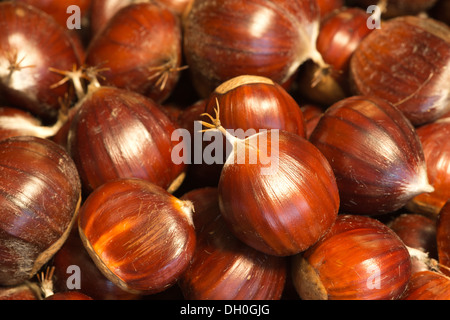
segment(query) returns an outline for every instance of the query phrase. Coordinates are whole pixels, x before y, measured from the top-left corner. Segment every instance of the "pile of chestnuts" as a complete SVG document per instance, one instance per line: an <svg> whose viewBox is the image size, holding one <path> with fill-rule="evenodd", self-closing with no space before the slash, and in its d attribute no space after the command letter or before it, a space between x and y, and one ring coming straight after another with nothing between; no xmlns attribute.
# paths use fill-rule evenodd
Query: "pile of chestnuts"
<svg viewBox="0 0 450 320"><path fill-rule="evenodd" d="M136 1L94 0L72 1L14 0L0 3L0 300L450 300L450 20L447 0L352 0L158 0Z"/></svg>

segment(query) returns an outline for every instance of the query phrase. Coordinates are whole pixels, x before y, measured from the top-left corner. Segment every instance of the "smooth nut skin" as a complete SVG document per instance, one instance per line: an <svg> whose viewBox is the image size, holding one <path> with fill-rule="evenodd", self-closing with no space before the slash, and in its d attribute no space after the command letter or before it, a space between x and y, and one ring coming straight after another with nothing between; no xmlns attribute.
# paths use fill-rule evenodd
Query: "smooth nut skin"
<svg viewBox="0 0 450 320"><path fill-rule="evenodd" d="M296 256L292 264L293 280L297 291L302 299L345 300L378 300L399 299L405 290L411 275L411 259L407 248L397 235L384 224L370 217L343 214L338 216L335 223L321 239L306 251Z"/></svg>
<svg viewBox="0 0 450 320"><path fill-rule="evenodd" d="M417 126L434 121L450 110L450 91L442 90L450 80L450 70L448 66L450 62L450 27L432 19L427 19L411 16L406 16L385 21L380 29L375 30L363 39L351 58L350 65L350 78L353 94L360 95L374 96L388 101L400 109L413 125Z"/></svg>
<svg viewBox="0 0 450 320"><path fill-rule="evenodd" d="M335 221L339 208L339 196L335 178L330 165L320 151L304 138L286 131L279 131L277 137L274 130L270 130L265 133L257 134L236 143L242 146L237 146L224 165L219 182L219 203L221 212L230 229L241 241L254 248L268 254L283 256L295 254L306 249L318 240ZM249 158L245 161L239 160L240 154L237 150L245 148L246 155L255 154L255 147L261 152L266 146L270 153L269 161L260 158L261 162L252 163Z"/></svg>
<svg viewBox="0 0 450 320"><path fill-rule="evenodd" d="M197 238L197 246L188 269L184 272L178 283L186 299L205 300L279 300L283 292L287 275L287 258L272 256L258 251L242 243L232 234L221 216L218 201L218 193L217 188L202 188L193 190L183 195L181 199L192 201L195 208L194 221Z"/></svg>
<svg viewBox="0 0 450 320"><path fill-rule="evenodd" d="M67 237L74 222L81 199L81 183L74 163L65 150L54 142L40 138L25 136L19 136L0 141L0 285L15 285L31 278L60 249Z"/></svg>
<svg viewBox="0 0 450 320"><path fill-rule="evenodd" d="M201 97L206 97L221 83L236 76L247 74L265 76L280 84L287 82L301 64L309 58L313 58L312 52L315 51L315 40L317 36L320 18L320 13L316 1L267 0L249 1L244 7L241 0L227 0L221 1L208 0L204 1L194 1L184 21L184 50L187 63L196 89Z"/></svg>
<svg viewBox="0 0 450 320"><path fill-rule="evenodd" d="M112 282L124 290L136 294L153 294L163 291L174 284L187 267L192 257L195 247L196 239L194 227L192 221L192 203L185 201L181 201L156 185L140 179L120 179L106 183L91 193L80 209L79 216L79 233L85 247L91 257L102 273Z"/></svg>
<svg viewBox="0 0 450 320"><path fill-rule="evenodd" d="M167 99L178 81L179 75L178 69L181 64L182 31L179 19L170 9L156 2L130 4L121 9L110 19L105 27L89 44L86 55L86 64L94 67L107 68L101 73L102 77L98 79L102 84L131 90L149 97L159 103Z"/></svg>
<svg viewBox="0 0 450 320"><path fill-rule="evenodd" d="M450 300L450 279L449 277L437 272L427 270L413 274L409 283L407 291L404 296L402 300Z"/></svg>
<svg viewBox="0 0 450 320"><path fill-rule="evenodd" d="M422 146L415 130L400 110L380 98L363 96L354 96L342 100L329 107L323 115L310 136L310 141L325 155L333 169L339 189L342 210L347 213L374 215L393 212L401 208L416 195L435 190L429 184Z"/></svg>
<svg viewBox="0 0 450 320"><path fill-rule="evenodd" d="M55 87L50 87L62 79L61 75L50 71L49 68L64 70L71 70L74 65L79 65L81 57L77 53L73 42L65 29L61 26L48 15L33 7L25 4L12 1L0 3L0 27L2 31L0 35L0 95L11 106L17 106L49 121L56 118L60 106L59 99L70 92L68 83Z"/></svg>
<svg viewBox="0 0 450 320"><path fill-rule="evenodd" d="M160 186L167 190L177 178L184 173L186 167L185 163L175 164L172 158L172 149L178 142L172 141L171 136L176 127L174 123L160 110L158 105L150 99L134 92L112 87L100 87L87 95L72 121L68 139L68 149L76 164L86 193L92 192L96 188L106 182L120 178L139 178L147 180Z"/></svg>
<svg viewBox="0 0 450 320"><path fill-rule="evenodd" d="M450 276L450 201L447 202L441 210L437 219L436 233L436 237L438 253L438 259L440 264L443 265L442 272L449 276Z"/></svg>

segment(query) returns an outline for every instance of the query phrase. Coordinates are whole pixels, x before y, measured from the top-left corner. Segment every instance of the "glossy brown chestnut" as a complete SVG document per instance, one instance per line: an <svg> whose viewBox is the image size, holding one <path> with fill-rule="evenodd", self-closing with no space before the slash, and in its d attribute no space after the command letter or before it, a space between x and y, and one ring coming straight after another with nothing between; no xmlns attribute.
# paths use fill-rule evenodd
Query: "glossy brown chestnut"
<svg viewBox="0 0 450 320"><path fill-rule="evenodd" d="M178 199L156 185L140 179L121 179L105 183L91 193L82 206L79 213L79 233L85 247L97 266L108 279L124 290L136 294L153 294L163 291L174 284L188 266L195 248L196 237L192 219L193 208L192 203Z"/></svg>
<svg viewBox="0 0 450 320"><path fill-rule="evenodd" d="M343 215L338 216L335 223L321 239L306 251L294 257L292 264L293 280L299 296L305 300L384 300L399 299L405 290L411 275L411 259L407 248L397 235L389 228L379 221L369 217L357 215Z"/></svg>
<svg viewBox="0 0 450 320"><path fill-rule="evenodd" d="M333 11L322 20L316 44L318 52L321 54L324 61L328 64L328 68L321 73L318 65L308 62L303 65L300 69L298 78L299 88L302 95L310 100L325 106L328 106L350 95L350 91L348 77L350 59L359 44L368 34L374 30L367 27L367 20L369 16L365 11L359 8L353 8L343 7L338 10ZM316 77L316 84L312 85Z"/></svg>
<svg viewBox="0 0 450 320"><path fill-rule="evenodd" d="M153 182L166 189L179 185L177 178L182 179L186 167L185 163L175 164L172 160L172 147L180 142L172 142L171 136L176 127L168 117L160 110L160 106L148 98L137 93L123 89L112 87L100 87L92 89L80 103L78 111L72 121L68 139L68 149L77 166L85 191L90 192L105 182L119 178L140 178Z"/></svg>
<svg viewBox="0 0 450 320"><path fill-rule="evenodd" d="M191 191L182 196L181 199L191 201L195 207L194 222L197 238L197 244L191 263L178 282L186 299L191 300L279 300L282 294L285 285L287 269L287 258L267 255L256 250L244 244L235 237L228 228L220 213L217 188L203 188Z"/></svg>
<svg viewBox="0 0 450 320"><path fill-rule="evenodd" d="M413 16L404 16L385 21L380 29L376 29L363 39L351 58L350 67L350 79L354 94L374 96L384 99L398 107L415 126L421 125L435 120L450 110L450 92L443 89L450 80L450 70L448 66L450 62L450 26L429 18L421 18Z"/></svg>
<svg viewBox="0 0 450 320"><path fill-rule="evenodd" d="M142 296L124 291L104 276L91 258L83 244L78 232L77 225L73 230L64 244L52 258L52 266L54 266L53 288L55 293L60 293L77 290L87 295L95 300L137 300Z"/></svg>
<svg viewBox="0 0 450 320"><path fill-rule="evenodd" d="M93 298L87 295L77 291L69 291L65 292L58 292L45 298L44 300L94 300Z"/></svg>
<svg viewBox="0 0 450 320"><path fill-rule="evenodd" d="M289 93L281 86L270 79L263 76L241 75L226 81L219 86L212 92L207 100L205 112L213 114L218 102L221 107L219 116L221 124L225 129L242 130L243 134L240 138L244 138L247 130L252 129L257 132L262 129L274 129L285 130L306 137L304 117L299 105Z"/></svg>
<svg viewBox="0 0 450 320"><path fill-rule="evenodd" d="M68 236L71 227L74 223L81 198L81 183L75 165L65 150L55 143L45 139L27 136L11 137L0 142L0 208L0 273L0 285L15 285L31 278L61 247Z"/></svg>
<svg viewBox="0 0 450 320"><path fill-rule="evenodd" d="M450 300L450 278L438 272L430 271L425 271L413 274L409 283L407 291L402 299L405 300Z"/></svg>
<svg viewBox="0 0 450 320"><path fill-rule="evenodd" d="M317 0L317 1L320 11L321 18L323 18L334 11L337 10L341 9L344 5L345 0Z"/></svg>
<svg viewBox="0 0 450 320"><path fill-rule="evenodd" d="M181 67L181 26L178 18L171 10L156 2L148 2L128 5L118 11L109 21L103 30L91 41L87 50L86 64L90 66L99 66L105 70L99 79L102 84L126 89L140 93L149 97L157 102L161 102L169 96L178 80Z"/></svg>
<svg viewBox="0 0 450 320"><path fill-rule="evenodd" d="M375 0L349 0L349 5L358 5L364 8L367 8L372 5L379 5L380 9L385 6L382 13L384 18L390 18L399 16L416 15L420 13L425 12L429 9L433 7L437 0L389 0L385 1Z"/></svg>
<svg viewBox="0 0 450 320"><path fill-rule="evenodd" d="M71 69L74 64L79 66L80 60L72 40L64 28L57 23L53 18L40 10L28 5L11 1L0 2L0 29L3 30L0 35L0 94L10 107L19 107L49 121L55 119L60 108L59 99L68 93L69 85L65 84L56 87L52 86L61 80L61 76L53 72L48 68L53 68L66 70Z"/></svg>
<svg viewBox="0 0 450 320"><path fill-rule="evenodd" d="M267 77L280 84L286 83L304 61L311 59L323 66L323 61L316 49L315 44L319 28L320 18L319 8L316 1L301 1L279 0L274 1L262 0L247 2L244 7L241 0L228 0L222 1L206 0L204 1L194 1L184 21L184 50L186 61L189 67L194 85L201 97L206 97L218 86L225 81L237 76L246 74L263 76Z"/></svg>
<svg viewBox="0 0 450 320"><path fill-rule="evenodd" d="M222 169L218 186L220 211L225 220L236 237L248 245L267 254L282 256L292 255L306 249L318 240L335 221L339 208L339 196L335 179L332 169L325 157L305 138L287 131L273 129L254 134L244 139L237 138L224 129L220 124L220 120L211 118L214 124L202 123L207 127L221 131L233 147ZM221 113L216 109L216 114Z"/></svg>
<svg viewBox="0 0 450 320"><path fill-rule="evenodd" d="M427 172L430 184L434 187L434 191L430 193L425 193L418 195L412 199L407 205L410 211L423 213L435 217L438 215L440 210L450 197L450 140L448 139L450 132L450 118L444 118L419 127L416 131L420 139L424 153L427 168Z"/></svg>
<svg viewBox="0 0 450 320"><path fill-rule="evenodd" d="M325 110L321 107L317 105L313 104L305 104L307 105L302 105L301 108L305 120L306 132L306 137L309 139L310 136L314 130L322 115L324 111Z"/></svg>
<svg viewBox="0 0 450 320"><path fill-rule="evenodd" d="M371 215L394 212L402 207L416 195L426 192L432 192L433 188L428 181L425 159L420 141L413 127L400 110L382 99L374 97L352 96L336 103L326 110L310 137L310 141L325 155L333 169L339 189L342 212Z"/></svg>
<svg viewBox="0 0 450 320"><path fill-rule="evenodd" d="M440 212L438 217L437 224L437 240L438 259L440 264L443 265L442 272L450 276L450 201L448 201L443 207Z"/></svg>

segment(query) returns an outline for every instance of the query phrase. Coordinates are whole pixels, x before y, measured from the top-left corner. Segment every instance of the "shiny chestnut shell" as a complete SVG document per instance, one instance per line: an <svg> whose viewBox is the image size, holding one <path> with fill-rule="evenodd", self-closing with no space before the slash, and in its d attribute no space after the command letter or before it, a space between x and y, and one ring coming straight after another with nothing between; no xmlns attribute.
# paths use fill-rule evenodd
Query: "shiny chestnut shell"
<svg viewBox="0 0 450 320"><path fill-rule="evenodd" d="M325 155L333 169L339 189L342 212L372 215L394 212L402 207L415 196L424 192L430 192L434 190L429 184L423 150L415 129L400 110L384 100L374 97L354 96L339 101L327 109L316 126L310 137L310 141Z"/></svg>
<svg viewBox="0 0 450 320"><path fill-rule="evenodd" d="M450 279L449 277L437 272L427 270L413 274L409 283L407 291L402 299L405 300L450 300Z"/></svg>
<svg viewBox="0 0 450 320"><path fill-rule="evenodd" d="M384 99L398 107L415 126L421 125L435 120L450 110L450 91L442 89L450 82L450 70L448 66L450 62L450 28L446 25L433 19L410 16L404 16L385 21L380 29L376 29L363 39L351 58L350 65L350 79L354 94L373 96Z"/></svg>
<svg viewBox="0 0 450 320"><path fill-rule="evenodd" d="M339 215L332 227L321 239L306 251L294 257L292 267L294 285L300 297L306 300L314 299L327 300L376 300L399 299L405 290L411 275L411 259L407 248L397 235L389 228L378 220L363 215Z"/></svg>
<svg viewBox="0 0 450 320"><path fill-rule="evenodd" d="M102 84L126 89L140 93L151 98L157 103L166 100L171 93L178 80L182 57L181 52L182 42L181 27L178 17L167 7L157 2L153 2L129 4L117 11L98 35L90 42L86 55L86 64L104 69L99 80Z"/></svg>
<svg viewBox="0 0 450 320"><path fill-rule="evenodd" d="M14 285L30 279L61 247L68 236L71 228L75 222L76 216L81 199L81 183L75 165L65 150L54 142L45 139L27 136L17 136L0 141L0 270L0 285Z"/></svg>
<svg viewBox="0 0 450 320"><path fill-rule="evenodd" d="M254 248L268 254L283 256L292 255L304 250L316 242L335 221L339 208L339 196L336 181L330 165L321 152L304 137L285 131L269 130L236 142L233 151L228 157L220 175L219 186L219 204L222 215L232 231L241 241ZM259 156L265 147L270 151L269 162L262 158L253 164L250 157L243 161L239 159L243 155L238 150L246 149L246 156L256 152Z"/></svg>
<svg viewBox="0 0 450 320"><path fill-rule="evenodd" d="M81 59L71 38L63 27L58 24L53 18L35 7L13 1L5 1L0 4L0 27L2 31L0 35L0 95L11 107L19 107L47 120L50 121L55 119L60 108L59 99L69 92L69 87L68 83L55 87L51 87L61 80L61 75L53 72L48 68L64 70L71 70L74 65L79 65Z"/></svg>
<svg viewBox="0 0 450 320"><path fill-rule="evenodd" d="M258 251L242 243L229 230L220 213L217 188L201 188L188 192L180 198L192 202L195 208L194 223L196 230L197 240L196 249L188 269L184 272L178 283L186 300L277 300L281 298L287 277L287 258L272 256Z"/></svg>
<svg viewBox="0 0 450 320"><path fill-rule="evenodd" d="M436 233L437 233L436 237L439 263L443 266L442 271L448 276L450 276L450 201L447 201L441 210L437 219Z"/></svg>
<svg viewBox="0 0 450 320"><path fill-rule="evenodd" d="M194 252L196 239L192 218L192 204L187 201L181 201L156 185L140 179L120 179L113 181L107 182L92 192L81 207L79 213L79 233L85 247L99 269L108 279L124 290L136 294L152 294L161 292L173 285L188 266Z"/></svg>
<svg viewBox="0 0 450 320"><path fill-rule="evenodd" d="M247 74L265 76L280 84L284 84L293 76L300 65L308 59L321 60L320 56L315 49L315 41L317 36L320 20L320 12L316 1L307 0L303 1L280 0L272 1L264 0L250 1L243 5L241 0L227 0L221 1L207 0L205 1L193 1L192 5L184 20L184 50L186 61L189 66L195 88L201 97L205 97L223 82L236 76Z"/></svg>
<svg viewBox="0 0 450 320"><path fill-rule="evenodd" d="M257 130L264 129L274 129L285 130L306 137L304 118L300 107L296 101L284 88L267 77L247 75L240 75L224 82L211 93L206 102L206 113L213 114L217 104L221 107L219 115L222 126L227 129L241 130L245 131L251 129Z"/></svg>
<svg viewBox="0 0 450 320"><path fill-rule="evenodd" d="M427 169L427 173L430 184L434 187L434 191L429 193L423 193L413 198L406 206L413 212L418 212L435 217L437 216L444 205L450 197L450 176L448 173L450 169L450 141L448 138L450 134L450 118L443 118L433 122L419 127L416 131L421 142L424 153Z"/></svg>
<svg viewBox="0 0 450 320"><path fill-rule="evenodd" d="M172 160L172 149L176 142L171 141L171 135L177 127L160 109L160 106L148 98L137 93L123 89L112 87L100 87L89 93L81 104L71 123L68 139L68 149L76 164L86 193L90 192L105 182L120 178L141 178L157 184L165 189L169 188L177 178L184 175L185 163L175 164Z"/></svg>

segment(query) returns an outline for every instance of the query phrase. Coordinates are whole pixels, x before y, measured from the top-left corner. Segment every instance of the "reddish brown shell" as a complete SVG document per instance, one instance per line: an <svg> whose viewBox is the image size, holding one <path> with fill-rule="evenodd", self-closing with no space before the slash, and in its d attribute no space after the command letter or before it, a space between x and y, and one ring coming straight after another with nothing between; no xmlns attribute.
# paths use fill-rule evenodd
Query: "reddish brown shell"
<svg viewBox="0 0 450 320"><path fill-rule="evenodd" d="M372 218L358 215L339 215L335 223L325 235L316 243L303 253L295 256L292 266L294 284L301 298L307 300L313 299L334 300L382 300L399 299L405 290L411 275L411 258L405 245L393 231L381 222Z"/></svg>
<svg viewBox="0 0 450 320"><path fill-rule="evenodd" d="M79 216L79 233L85 247L99 269L108 279L124 290L136 294L153 294L163 291L174 284L188 266L194 252L196 239L192 218L193 207L190 202L180 200L168 193L163 189L147 181L136 179L121 179L105 183L90 194L80 209Z"/></svg>
<svg viewBox="0 0 450 320"><path fill-rule="evenodd" d="M432 271L423 271L413 274L412 276L403 300L450 300L450 278L440 273Z"/></svg>
<svg viewBox="0 0 450 320"><path fill-rule="evenodd" d="M438 256L439 263L445 267L442 268L442 272L450 276L450 201L448 201L443 207L440 212L438 217L436 230L437 234L436 239L437 242Z"/></svg>
<svg viewBox="0 0 450 320"><path fill-rule="evenodd" d="M340 101L329 107L322 117L311 135L310 140L326 157L333 169L338 184L341 202L341 208L343 212L369 215L393 212L404 206L411 199L418 194L434 191L428 181L425 159L420 141L412 125L398 109L380 98L359 96L353 96Z"/></svg>
<svg viewBox="0 0 450 320"><path fill-rule="evenodd" d="M219 184L219 200L221 212L234 234L245 243L254 248L268 254L283 256L295 254L306 249L318 240L335 221L339 207L339 197L335 178L330 165L320 151L304 138L282 130L276 136L274 129L269 131L251 136L247 139L236 142L235 148L228 158L221 173ZM269 160L260 158L253 164L249 157L244 161L240 160L244 148L247 156L256 152L259 156L267 146Z"/></svg>
<svg viewBox="0 0 450 320"><path fill-rule="evenodd" d="M378 97L384 99L398 107L414 125L418 126L435 120L450 110L450 91L444 89L450 81L450 70L448 66L450 62L450 28L446 25L432 19L407 16L385 21L380 29L375 30L365 37L353 54L350 64L350 78L355 94Z"/></svg>

